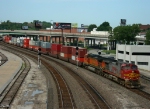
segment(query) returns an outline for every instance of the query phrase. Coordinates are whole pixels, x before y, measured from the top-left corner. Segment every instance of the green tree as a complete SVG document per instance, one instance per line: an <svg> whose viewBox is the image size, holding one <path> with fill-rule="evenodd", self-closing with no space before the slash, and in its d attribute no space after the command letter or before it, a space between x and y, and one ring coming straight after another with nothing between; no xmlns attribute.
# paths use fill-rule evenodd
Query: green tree
<svg viewBox="0 0 150 109"><path fill-rule="evenodd" d="M113 33L113 37L112 35L113 39L114 39L120 42L125 42L125 40L127 44L128 43L131 41L135 41L135 37L140 31L139 26L137 24L133 24L131 27L131 25L123 26L118 26L114 28Z"/></svg>
<svg viewBox="0 0 150 109"><path fill-rule="evenodd" d="M150 45L150 30L148 30L146 34L146 38L145 43L146 45Z"/></svg>
<svg viewBox="0 0 150 109"><path fill-rule="evenodd" d="M94 29L92 28L96 28L98 27L94 24L90 24L92 25L89 25L88 30L88 32L90 32Z"/></svg>
<svg viewBox="0 0 150 109"><path fill-rule="evenodd" d="M43 21L42 24L42 29L50 28L51 25L53 25L49 22Z"/></svg>
<svg viewBox="0 0 150 109"><path fill-rule="evenodd" d="M100 31L108 31L112 30L112 28L109 23L110 22L104 22L99 26L98 26L97 30Z"/></svg>

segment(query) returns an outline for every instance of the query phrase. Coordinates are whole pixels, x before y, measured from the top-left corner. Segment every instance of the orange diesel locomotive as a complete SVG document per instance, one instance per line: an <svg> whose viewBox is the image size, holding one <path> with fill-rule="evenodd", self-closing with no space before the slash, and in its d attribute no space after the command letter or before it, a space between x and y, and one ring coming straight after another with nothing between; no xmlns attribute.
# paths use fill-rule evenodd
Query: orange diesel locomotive
<svg viewBox="0 0 150 109"><path fill-rule="evenodd" d="M100 75L104 76L105 77L113 80L116 81L121 84L124 85L129 88L139 88L140 86L140 80L139 82L140 75L139 71L136 65L135 65L131 63L126 63L118 61L110 57L103 57L98 55L92 54L87 54L86 56L85 54L83 65L86 69L87 68L93 67L95 72Z"/></svg>

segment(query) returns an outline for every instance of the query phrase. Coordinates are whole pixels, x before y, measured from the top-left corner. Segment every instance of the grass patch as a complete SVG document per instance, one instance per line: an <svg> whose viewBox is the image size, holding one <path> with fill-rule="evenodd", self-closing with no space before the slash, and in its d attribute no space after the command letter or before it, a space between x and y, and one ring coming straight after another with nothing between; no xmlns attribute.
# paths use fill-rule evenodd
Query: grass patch
<svg viewBox="0 0 150 109"><path fill-rule="evenodd" d="M107 54L116 54L116 50L104 50L101 52L105 52Z"/></svg>

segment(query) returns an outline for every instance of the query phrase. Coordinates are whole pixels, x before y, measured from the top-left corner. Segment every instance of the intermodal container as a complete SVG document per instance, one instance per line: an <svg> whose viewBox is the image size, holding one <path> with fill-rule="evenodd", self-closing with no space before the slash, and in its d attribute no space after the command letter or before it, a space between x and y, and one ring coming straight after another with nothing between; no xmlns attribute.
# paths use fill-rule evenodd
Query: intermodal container
<svg viewBox="0 0 150 109"><path fill-rule="evenodd" d="M54 51L51 49L51 54L57 55L55 54L60 54L60 52Z"/></svg>
<svg viewBox="0 0 150 109"><path fill-rule="evenodd" d="M41 48L41 52L45 54L49 54L47 53L52 49L48 48Z"/></svg>
<svg viewBox="0 0 150 109"><path fill-rule="evenodd" d="M17 38L17 46L20 46L20 38Z"/></svg>
<svg viewBox="0 0 150 109"><path fill-rule="evenodd" d="M61 50L62 44L57 44L53 43L52 45L51 43L51 51L55 51L60 52Z"/></svg>
<svg viewBox="0 0 150 109"><path fill-rule="evenodd" d="M80 48L77 50L76 51L76 47L72 47L72 55L75 56L76 56L76 52L78 52L78 57L84 57L85 54L87 54L87 49L83 48L78 47Z"/></svg>
<svg viewBox="0 0 150 109"><path fill-rule="evenodd" d="M20 46L20 43L17 42L17 46Z"/></svg>
<svg viewBox="0 0 150 109"><path fill-rule="evenodd" d="M69 59L69 62L73 64L77 65L77 62L78 64L78 66L82 66L83 65L82 62L78 61L78 62L76 60Z"/></svg>
<svg viewBox="0 0 150 109"><path fill-rule="evenodd" d="M17 38L15 36L13 39L13 44L16 45L17 43Z"/></svg>
<svg viewBox="0 0 150 109"><path fill-rule="evenodd" d="M29 48L29 43L24 43L23 46L25 48Z"/></svg>
<svg viewBox="0 0 150 109"><path fill-rule="evenodd" d="M12 38L10 36L6 36L6 39L5 39L8 44L9 42Z"/></svg>
<svg viewBox="0 0 150 109"><path fill-rule="evenodd" d="M6 40L5 42L12 44L12 40Z"/></svg>
<svg viewBox="0 0 150 109"><path fill-rule="evenodd" d="M35 46L41 47L41 41L35 41Z"/></svg>
<svg viewBox="0 0 150 109"><path fill-rule="evenodd" d="M20 39L20 46L23 47L24 43L24 39Z"/></svg>
<svg viewBox="0 0 150 109"><path fill-rule="evenodd" d="M35 46L33 45L29 45L29 49L33 50L34 48L35 50Z"/></svg>
<svg viewBox="0 0 150 109"><path fill-rule="evenodd" d="M34 45L35 47L35 41L34 40L30 40L29 43L29 45Z"/></svg>
<svg viewBox="0 0 150 109"><path fill-rule="evenodd" d="M37 50L42 47L38 46L34 46L34 50L33 48L34 51L39 51Z"/></svg>
<svg viewBox="0 0 150 109"><path fill-rule="evenodd" d="M17 38L17 43L20 43L20 38Z"/></svg>
<svg viewBox="0 0 150 109"><path fill-rule="evenodd" d="M14 37L11 38L11 43L14 44ZM8 39L9 38L5 39L8 40Z"/></svg>
<svg viewBox="0 0 150 109"><path fill-rule="evenodd" d="M80 62L84 62L84 58L75 58Z"/></svg>
<svg viewBox="0 0 150 109"><path fill-rule="evenodd" d="M51 48L51 43L49 42L41 42L41 48Z"/></svg>
<svg viewBox="0 0 150 109"><path fill-rule="evenodd" d="M72 47L70 46L62 46L61 48L61 52L65 54L71 54L72 52Z"/></svg>
<svg viewBox="0 0 150 109"><path fill-rule="evenodd" d="M5 41L5 37L7 36L3 36L3 41Z"/></svg>
<svg viewBox="0 0 150 109"><path fill-rule="evenodd" d="M28 44L27 43L29 44L30 39L24 39L24 44Z"/></svg>
<svg viewBox="0 0 150 109"><path fill-rule="evenodd" d="M75 61L84 62L84 57L80 57L76 55L71 55L71 60Z"/></svg>
<svg viewBox="0 0 150 109"><path fill-rule="evenodd" d="M67 54L60 52L60 56L66 58L71 58L72 55L71 54Z"/></svg>

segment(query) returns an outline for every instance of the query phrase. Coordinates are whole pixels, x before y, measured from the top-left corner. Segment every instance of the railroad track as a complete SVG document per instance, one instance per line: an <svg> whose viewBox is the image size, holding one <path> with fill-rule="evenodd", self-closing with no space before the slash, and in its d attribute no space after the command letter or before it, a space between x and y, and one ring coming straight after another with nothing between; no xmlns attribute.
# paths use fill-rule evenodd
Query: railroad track
<svg viewBox="0 0 150 109"><path fill-rule="evenodd" d="M140 74L140 77L148 81L150 81L150 78L145 76L145 75Z"/></svg>
<svg viewBox="0 0 150 109"><path fill-rule="evenodd" d="M102 109L106 108L104 109L109 109L111 108L105 100L96 89L95 90L93 86L92 88L92 85L85 80L83 80L83 78L78 75L77 72L73 71L72 69L67 67L63 65L57 61L49 57L49 56L44 55L41 57L43 57L47 60L55 62L58 65L63 68L69 73L78 81L80 85L86 93L87 95L88 96L95 107L96 108ZM76 108L76 106L72 97L73 97L70 90L68 86L65 86L66 83L62 81L64 81L64 80L60 74L61 73L57 73L58 71L49 64L46 62L45 61L45 60L41 58L43 65L47 67L52 74L55 81L57 85L55 86L57 86L57 90L59 90L58 92L59 104L59 108ZM66 89L62 89L62 88L66 87ZM37 53L36 56L35 58L37 58ZM29 50L28 50L28 51L32 52ZM31 57L31 52L30 55ZM66 93L69 92L68 94ZM67 98L62 98L65 97ZM63 90L63 92L61 91ZM69 100L71 101L68 101Z"/></svg>
<svg viewBox="0 0 150 109"><path fill-rule="evenodd" d="M45 56L45 58L51 61L55 62L55 63L63 68L71 75L78 81L80 85L86 93L87 95L88 96L95 107L95 108L104 109L110 109L111 107L109 105L97 90L89 83L80 76L77 72L77 71L72 70L74 69L69 68L63 64L59 63L61 62L56 61L53 59L47 56Z"/></svg>
<svg viewBox="0 0 150 109"><path fill-rule="evenodd" d="M0 104L0 108L4 108L2 109L9 108L10 106L10 105L15 97L15 95L16 95L24 80L29 71L31 66L29 61L28 60L28 59L23 56L19 54L17 54L13 52L11 52L17 55L22 58L22 59L24 62L23 66L21 67L23 68L19 70L22 71L18 74L20 75L16 75L18 76L14 79L12 85L8 88L7 86L6 88L2 93L1 97L0 97L1 99Z"/></svg>
<svg viewBox="0 0 150 109"><path fill-rule="evenodd" d="M42 60L44 66L51 72L56 84L58 96L59 104L59 108L72 108L72 109L76 108L75 102L74 101L73 96L70 90L70 89L67 84L63 77L61 75L59 71L55 68L46 62Z"/></svg>
<svg viewBox="0 0 150 109"><path fill-rule="evenodd" d="M100 94L96 92L96 91L93 87L88 85L90 83L83 82L84 80L80 78L78 74L77 76L77 73L73 71L70 70L72 69L69 69L65 66L62 67L67 71L70 72L71 75L73 75L73 77L77 79L79 81L80 81L81 86L82 86L85 91L89 92L89 95L88 95L92 102L95 106L95 108L105 107L106 104L107 104L107 103L104 105L103 103L101 104L100 102L104 102L106 101L101 100L103 101L98 101L98 99L102 98L100 99L104 99L100 96L99 97ZM149 100L150 100L150 94L143 91L139 89L130 89L126 88L129 90ZM55 60L51 58L48 56L44 55L41 57L43 57L47 60L53 61ZM90 89L92 89L95 94L96 95L93 94L92 96ZM60 66L62 66L60 63L56 62L54 63L56 63ZM108 107L106 106L107 108L111 108L108 106ZM27 50L31 52L33 51ZM44 61L43 59L42 62ZM34 51L33 53L35 53ZM75 76L76 74L76 78ZM95 96L97 97L94 97Z"/></svg>
<svg viewBox="0 0 150 109"><path fill-rule="evenodd" d="M8 61L7 57L3 54L0 52L1 59L0 62L0 67L2 65L7 61Z"/></svg>
<svg viewBox="0 0 150 109"><path fill-rule="evenodd" d="M150 100L150 93L145 92L145 91L138 89L128 89L131 91L149 100Z"/></svg>
<svg viewBox="0 0 150 109"><path fill-rule="evenodd" d="M59 104L59 108L64 108L75 109L76 107L72 94L66 82L60 74L57 69L53 68L53 66L51 66L48 62L43 59L40 60L42 60L42 64L47 68L52 75L55 81L57 88L58 98ZM35 59L37 59L37 54L32 54L27 52L29 51L23 50L25 51L21 51L20 48L16 47L16 49L15 46L13 47L7 44L4 45L8 47L9 48L14 49L16 50L15 51L24 53L24 54L29 56Z"/></svg>

